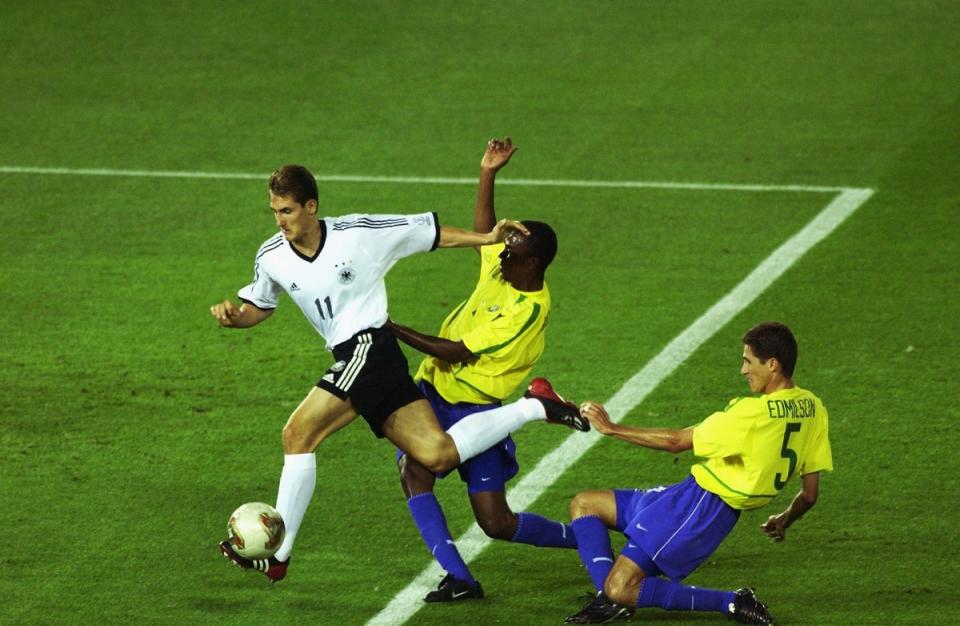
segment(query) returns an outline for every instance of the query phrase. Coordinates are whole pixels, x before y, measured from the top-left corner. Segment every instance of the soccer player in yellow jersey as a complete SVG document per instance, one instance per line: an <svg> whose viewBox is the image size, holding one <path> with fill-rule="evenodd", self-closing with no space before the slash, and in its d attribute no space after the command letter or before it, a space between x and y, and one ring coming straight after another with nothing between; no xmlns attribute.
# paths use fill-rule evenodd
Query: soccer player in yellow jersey
<svg viewBox="0 0 960 626"><path fill-rule="evenodd" d="M523 221L528 232L509 236L504 243L480 247L481 273L473 293L446 317L436 337L393 323L388 323L399 339L426 354L414 378L429 401L444 429L469 416L498 406L522 384L543 352L545 328L552 300L543 274L557 252L556 236L548 224L532 221ZM505 499L505 483L518 472L513 439L508 436L490 449L457 467L466 486L477 521L488 537L546 547L577 547L570 526L528 512L514 513ZM482 587L473 577L453 542L442 510L433 492L435 475L409 455L399 453L401 480L411 514L430 552L447 573L437 589L426 595L426 602L442 602L483 597ZM474 218L474 227L483 228L496 221L493 197L496 172L507 163L516 149L508 137L503 141L491 140L483 157ZM534 379L529 390L548 396L553 393L545 379ZM580 428L588 429L587 422L581 421Z"/></svg>
<svg viewBox="0 0 960 626"><path fill-rule="evenodd" d="M680 583L717 548L736 523L741 511L762 507L778 494L795 474L800 476L802 487L785 511L769 517L760 529L776 541L785 540L786 530L818 501L820 472L833 470L828 431L828 414L819 397L795 385L793 378L798 346L789 328L774 322L756 325L744 334L742 372L756 397L738 398L697 425L685 429L639 428L612 423L602 404L583 402L581 412L599 432L640 446L675 453L690 449L703 460L692 467L690 476L682 483L643 490L584 491L577 494L569 507L580 555L598 593L582 611L568 617L566 623L600 623L630 616L634 607L660 607L668 610L717 611L742 623L773 624L766 605L757 600L751 588L728 591L698 588ZM628 542L615 562L607 529L622 531Z"/></svg>

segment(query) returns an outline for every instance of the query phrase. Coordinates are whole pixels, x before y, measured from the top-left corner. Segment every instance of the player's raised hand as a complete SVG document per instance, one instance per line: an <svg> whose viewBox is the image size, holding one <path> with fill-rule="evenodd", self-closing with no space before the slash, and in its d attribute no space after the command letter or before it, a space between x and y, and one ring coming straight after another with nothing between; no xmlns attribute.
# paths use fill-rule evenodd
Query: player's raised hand
<svg viewBox="0 0 960 626"><path fill-rule="evenodd" d="M239 308L231 300L226 300L210 307L210 312L217 320L220 325L226 327L233 326L233 321L240 313Z"/></svg>
<svg viewBox="0 0 960 626"><path fill-rule="evenodd" d="M513 146L511 137L505 137L502 141L496 138L491 139L488 143L481 162L481 169L490 169L496 171L505 166L518 147Z"/></svg>
<svg viewBox="0 0 960 626"><path fill-rule="evenodd" d="M610 433L612 424L608 413L601 403L590 401L585 401L579 406L581 415L588 420L595 429L602 434L606 434Z"/></svg>
<svg viewBox="0 0 960 626"><path fill-rule="evenodd" d="M782 514L770 516L766 522L761 525L761 530L776 542L785 540L786 524L785 515L781 513Z"/></svg>

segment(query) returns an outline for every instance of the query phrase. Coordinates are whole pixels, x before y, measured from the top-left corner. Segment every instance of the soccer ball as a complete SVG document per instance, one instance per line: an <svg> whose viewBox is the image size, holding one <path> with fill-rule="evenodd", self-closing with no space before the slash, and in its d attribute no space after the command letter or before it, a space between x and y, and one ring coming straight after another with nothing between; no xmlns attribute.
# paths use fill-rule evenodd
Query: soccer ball
<svg viewBox="0 0 960 626"><path fill-rule="evenodd" d="M231 515L228 521L228 539L232 547L240 556L250 559L264 559L274 555L282 544L285 534L285 524L279 512L268 504L257 502L244 504L235 510Z"/></svg>

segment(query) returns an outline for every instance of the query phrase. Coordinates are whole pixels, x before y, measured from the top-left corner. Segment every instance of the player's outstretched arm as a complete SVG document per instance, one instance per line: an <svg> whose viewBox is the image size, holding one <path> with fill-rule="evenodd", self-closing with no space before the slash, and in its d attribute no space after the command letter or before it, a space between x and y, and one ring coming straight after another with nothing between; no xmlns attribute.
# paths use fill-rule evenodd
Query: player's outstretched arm
<svg viewBox="0 0 960 626"><path fill-rule="evenodd" d="M516 230L526 235L530 232L519 221L500 219L490 232L485 234L450 226L441 226L438 247L447 248L477 247L502 242L510 232Z"/></svg>
<svg viewBox="0 0 960 626"><path fill-rule="evenodd" d="M413 329L388 320L385 326L391 330L397 338L419 351L449 363L459 363L474 360L475 356L465 345L461 340L456 342L446 339L421 333Z"/></svg>
<svg viewBox="0 0 960 626"><path fill-rule="evenodd" d="M640 428L616 424L611 421L608 413L603 405L597 402L587 401L580 404L580 412L600 434L616 437L633 444L653 449L676 453L691 449L693 445L693 428L678 429L656 428Z"/></svg>
<svg viewBox="0 0 960 626"><path fill-rule="evenodd" d="M509 162L510 158L517 149L512 143L511 137L505 137L502 141L495 138L489 141L481 162L481 168L476 200L474 220L474 230L478 232L488 232L492 230L497 221L494 205L494 190L496 173Z"/></svg>
<svg viewBox="0 0 960 626"><path fill-rule="evenodd" d="M766 522L761 525L761 530L775 541L784 541L786 529L801 517L815 505L819 494L819 473L814 472L802 476L802 489L795 497L788 508L778 515L770 516Z"/></svg>
<svg viewBox="0 0 960 626"><path fill-rule="evenodd" d="M221 326L231 328L247 328L255 325L265 320L273 313L273 309L261 309L245 302L239 307L232 301L226 300L210 307L211 314Z"/></svg>

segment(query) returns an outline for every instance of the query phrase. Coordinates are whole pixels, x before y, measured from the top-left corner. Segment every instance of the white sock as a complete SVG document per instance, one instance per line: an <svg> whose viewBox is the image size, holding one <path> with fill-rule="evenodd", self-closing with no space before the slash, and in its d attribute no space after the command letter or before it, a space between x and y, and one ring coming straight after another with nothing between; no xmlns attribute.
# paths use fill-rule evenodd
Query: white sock
<svg viewBox="0 0 960 626"><path fill-rule="evenodd" d="M275 557L282 562L289 558L295 538L311 500L316 484L316 459L314 453L286 454L279 484L276 508L283 518L285 525L285 538Z"/></svg>
<svg viewBox="0 0 960 626"><path fill-rule="evenodd" d="M546 412L541 402L532 398L522 398L514 402L491 410L474 413L455 424L447 431L456 445L461 463L488 449L525 424L531 421L546 419Z"/></svg>

